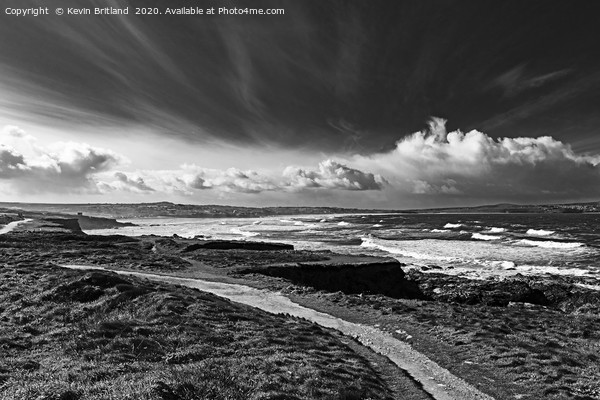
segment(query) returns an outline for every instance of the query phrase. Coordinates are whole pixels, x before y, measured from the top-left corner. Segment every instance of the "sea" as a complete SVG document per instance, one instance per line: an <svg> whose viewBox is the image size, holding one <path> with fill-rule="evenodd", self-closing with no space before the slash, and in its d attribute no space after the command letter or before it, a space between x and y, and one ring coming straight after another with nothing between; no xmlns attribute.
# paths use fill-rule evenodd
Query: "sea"
<svg viewBox="0 0 600 400"><path fill-rule="evenodd" d="M177 235L181 237L276 242L293 244L297 250L327 250L342 254L383 256L392 257L405 264L407 268L416 268L422 271L459 275L474 279L499 278L518 274L527 275L551 274L584 278L588 281L600 283L600 214L402 214L369 214L301 215L254 218L189 219L173 218L129 219L137 226L88 231L93 234L120 234L134 236L153 234L164 236Z"/></svg>

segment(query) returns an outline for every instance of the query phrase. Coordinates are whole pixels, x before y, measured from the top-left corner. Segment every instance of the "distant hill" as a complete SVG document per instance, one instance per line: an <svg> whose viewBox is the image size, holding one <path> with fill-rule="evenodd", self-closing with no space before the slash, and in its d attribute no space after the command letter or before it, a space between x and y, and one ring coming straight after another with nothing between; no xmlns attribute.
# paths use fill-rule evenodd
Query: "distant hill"
<svg viewBox="0 0 600 400"><path fill-rule="evenodd" d="M122 204L53 204L31 203L0 203L0 213L4 209L12 211L29 211L66 214L79 214L100 217L121 219L163 217L182 218L254 218L267 216L313 214L365 213L386 213L409 212L403 211L330 207L242 207L218 205L200 205L176 204L169 202L160 202L156 203Z"/></svg>
<svg viewBox="0 0 600 400"><path fill-rule="evenodd" d="M600 212L600 202L558 204L522 205L505 203L501 204L466 207L437 208L413 210L392 210L327 207L243 207L220 205L204 205L176 204L169 202L160 202L156 203L122 204L55 204L33 203L0 203L0 212L19 212L23 211L53 214L63 214L121 219L164 217L181 218L251 218L284 215L321 214L380 213L567 213Z"/></svg>
<svg viewBox="0 0 600 400"><path fill-rule="evenodd" d="M579 213L600 212L600 202L588 202L586 203L545 204L531 205L523 205L506 203L491 205L487 205L471 207L462 207L440 208L424 209L418 210L419 212L436 213Z"/></svg>

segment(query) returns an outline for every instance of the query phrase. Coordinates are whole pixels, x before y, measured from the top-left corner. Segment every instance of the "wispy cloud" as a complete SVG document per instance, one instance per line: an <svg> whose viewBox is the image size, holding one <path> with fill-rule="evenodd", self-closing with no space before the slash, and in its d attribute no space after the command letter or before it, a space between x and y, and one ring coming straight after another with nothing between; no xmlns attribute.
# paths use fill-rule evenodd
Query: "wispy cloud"
<svg viewBox="0 0 600 400"><path fill-rule="evenodd" d="M511 69L494 79L487 87L487 89L491 89L498 88L502 90L505 97L511 97L517 95L526 90L537 88L566 76L567 75L573 73L573 69L565 69L539 74L526 73L526 64L521 64Z"/></svg>

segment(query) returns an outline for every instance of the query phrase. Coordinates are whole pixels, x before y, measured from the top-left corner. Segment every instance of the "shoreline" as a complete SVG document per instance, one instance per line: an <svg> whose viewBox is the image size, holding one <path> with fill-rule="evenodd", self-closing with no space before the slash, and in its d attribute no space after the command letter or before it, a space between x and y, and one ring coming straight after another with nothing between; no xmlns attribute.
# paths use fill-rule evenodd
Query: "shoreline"
<svg viewBox="0 0 600 400"><path fill-rule="evenodd" d="M104 265L111 269L235 283L282 293L298 304L350 322L369 326L409 345L436 363L496 400L519 398L528 399L594 399L600 396L600 388L596 383L600 378L596 361L600 359L600 319L598 294L582 287L577 298L573 296L573 283L550 276L547 282L523 281L485 289L487 284L499 285L499 282L474 282L475 286L447 276L399 274L397 278L404 284L417 282L422 298L393 298L377 292L377 285L366 291L345 293L339 290L312 287L309 271L333 271L337 268L363 268L350 257L336 261L332 253L290 250L259 250L213 249L196 246L201 240L154 236L138 237L85 235L65 232L14 232L0 237L6 246L21 246L19 252L8 253L7 263L16 265L41 264L47 265L76 264ZM276 275L291 268L299 273L287 279ZM537 291L541 290L545 297L530 297Z"/></svg>

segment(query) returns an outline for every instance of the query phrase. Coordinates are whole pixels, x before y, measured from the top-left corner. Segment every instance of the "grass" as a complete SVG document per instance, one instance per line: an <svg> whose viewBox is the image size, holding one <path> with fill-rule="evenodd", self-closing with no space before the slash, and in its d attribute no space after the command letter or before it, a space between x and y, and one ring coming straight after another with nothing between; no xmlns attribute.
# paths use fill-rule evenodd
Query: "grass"
<svg viewBox="0 0 600 400"><path fill-rule="evenodd" d="M162 400L195 399L382 399L389 398L389 391L364 359L354 353L334 334L306 321L273 315L192 289L156 283L99 271L87 272L67 270L49 265L27 264L21 260L20 264L4 264L0 269L0 347L3 356L0 360L0 399L78 400L91 399L152 399Z"/></svg>
<svg viewBox="0 0 600 400"><path fill-rule="evenodd" d="M0 398L14 399L196 399L349 399L386 398L390 394L368 364L342 344L333 334L300 320L274 316L189 289L149 283L129 278L98 286L93 275L51 267L52 263L82 263L192 277L210 267L224 275L239 272L239 266L302 260L307 254L292 251L272 252L201 250L184 255L179 251L186 246L167 238L132 239L120 237L104 238L65 234L20 234L0 235L0 260L6 264L0 270L0 351L8 356L0 360ZM397 299L379 295L348 295L299 286L279 278L250 274L240 278L248 282L288 293L304 304L355 322L375 324L412 346L498 400L519 399L586 400L600 399L600 315L596 312L570 312L521 304L504 307ZM319 252L311 256L316 259L328 256Z"/></svg>
<svg viewBox="0 0 600 400"><path fill-rule="evenodd" d="M358 322L373 324L403 340L407 340L413 347L498 400L520 398L524 399L585 400L600 399L600 315L591 313L566 313L539 306L516 305L509 307L493 307L481 305L450 304L433 301L395 299L379 295L347 295L314 290L272 280L273 287L295 295L295 301Z"/></svg>

